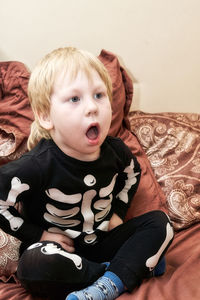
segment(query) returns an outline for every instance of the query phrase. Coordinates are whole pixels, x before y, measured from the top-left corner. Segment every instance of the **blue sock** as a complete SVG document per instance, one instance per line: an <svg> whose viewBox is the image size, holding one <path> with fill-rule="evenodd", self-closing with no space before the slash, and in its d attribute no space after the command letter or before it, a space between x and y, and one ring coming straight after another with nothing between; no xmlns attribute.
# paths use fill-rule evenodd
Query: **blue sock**
<svg viewBox="0 0 200 300"><path fill-rule="evenodd" d="M75 292L71 293L67 296L66 300L113 300L117 298L124 290L124 286L122 282L118 276L112 272L106 270L105 274L90 286L82 290Z"/></svg>
<svg viewBox="0 0 200 300"><path fill-rule="evenodd" d="M163 257L157 265L153 271L153 276L160 276L164 274L166 269L166 264L165 257Z"/></svg>
<svg viewBox="0 0 200 300"><path fill-rule="evenodd" d="M105 265L105 270L107 270L110 265L110 262L104 262L101 264Z"/></svg>

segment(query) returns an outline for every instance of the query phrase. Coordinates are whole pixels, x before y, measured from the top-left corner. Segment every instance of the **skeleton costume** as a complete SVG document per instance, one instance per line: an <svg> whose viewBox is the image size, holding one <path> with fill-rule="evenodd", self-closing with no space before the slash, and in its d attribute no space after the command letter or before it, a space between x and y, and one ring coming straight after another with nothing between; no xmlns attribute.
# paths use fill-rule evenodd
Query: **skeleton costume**
<svg viewBox="0 0 200 300"><path fill-rule="evenodd" d="M24 249L28 247L23 253L20 260L18 270L18 276L21 281L32 293L46 295L56 289L65 292L84 287L91 283L104 273L106 265L101 262L110 261L108 269L118 275L130 292L145 277L147 277L156 265L168 247L173 237L173 231L168 218L165 214L159 211L150 212L127 222L108 232L109 221L115 212L123 221L139 183L140 175L140 167L136 159L128 148L119 138L107 137L101 147L101 154L97 160L87 162L78 160L68 156L62 152L52 140L42 139L36 147L29 152L23 155L20 159L7 164L0 168L0 225L3 230L21 240ZM58 244L52 241L38 242L44 230L56 233L63 233L74 240L75 253L68 253ZM20 202L20 213L15 206Z"/></svg>

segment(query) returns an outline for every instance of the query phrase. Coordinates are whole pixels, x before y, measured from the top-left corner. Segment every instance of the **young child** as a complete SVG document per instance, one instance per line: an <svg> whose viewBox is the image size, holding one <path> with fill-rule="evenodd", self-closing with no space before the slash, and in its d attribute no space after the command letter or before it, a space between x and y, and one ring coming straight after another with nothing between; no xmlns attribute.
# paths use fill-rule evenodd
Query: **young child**
<svg viewBox="0 0 200 300"><path fill-rule="evenodd" d="M32 72L28 88L30 101L35 117L28 142L30 151L17 160L0 167L0 225L3 230L23 241L17 275L22 284L34 295L47 296L56 299L64 295L69 300L81 299L100 300L113 300L125 291L131 291L146 278L150 276L169 246L173 238L173 230L166 214L160 211L152 211L123 223L128 208L138 187L140 176L140 167L136 159L128 148L120 139L107 136L110 127L112 114L111 107L112 90L111 83L107 70L97 58L88 52L69 47L55 50L43 58ZM20 211L15 208L17 203L20 203Z"/></svg>

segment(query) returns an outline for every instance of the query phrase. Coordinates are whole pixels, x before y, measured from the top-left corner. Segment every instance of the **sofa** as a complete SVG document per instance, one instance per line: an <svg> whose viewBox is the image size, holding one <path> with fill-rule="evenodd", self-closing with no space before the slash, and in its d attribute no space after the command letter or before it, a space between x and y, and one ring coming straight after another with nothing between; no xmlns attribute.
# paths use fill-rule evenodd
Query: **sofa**
<svg viewBox="0 0 200 300"><path fill-rule="evenodd" d="M116 55L103 49L98 57L108 70L112 80L113 88L113 94L112 109L113 113L112 122L109 134L115 136L119 136L130 148L137 157L142 169L141 179L138 190L127 213L126 220L146 212L157 209L163 210L169 214L175 231L175 238L166 254L166 271L163 276L146 279L131 293L125 293L118 297L119 300L172 300L200 299L200 287L199 283L200 277L200 190L200 114L167 112L157 113L138 111L130 111L131 104L134 99L133 83L127 71L120 63ZM27 88L30 72L22 62L11 61L7 62L0 62L0 166L18 158L28 150L26 144L33 116L29 103L27 93ZM20 241L8 235L0 229L0 300L42 300L42 298L34 297L26 292L17 279L16 272L19 255Z"/></svg>

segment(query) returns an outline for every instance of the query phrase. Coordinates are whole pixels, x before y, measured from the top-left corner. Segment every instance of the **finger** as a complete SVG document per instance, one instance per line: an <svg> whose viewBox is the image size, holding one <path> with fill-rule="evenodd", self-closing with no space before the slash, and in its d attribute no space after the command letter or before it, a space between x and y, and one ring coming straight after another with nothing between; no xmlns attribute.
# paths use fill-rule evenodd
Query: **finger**
<svg viewBox="0 0 200 300"><path fill-rule="evenodd" d="M67 244L68 244L68 245L73 247L74 245L74 241L68 237L64 236L63 242Z"/></svg>
<svg viewBox="0 0 200 300"><path fill-rule="evenodd" d="M67 252L74 253L75 252L75 248L73 246L69 246L68 244L63 243L62 246Z"/></svg>

